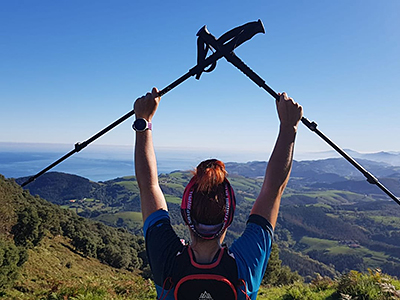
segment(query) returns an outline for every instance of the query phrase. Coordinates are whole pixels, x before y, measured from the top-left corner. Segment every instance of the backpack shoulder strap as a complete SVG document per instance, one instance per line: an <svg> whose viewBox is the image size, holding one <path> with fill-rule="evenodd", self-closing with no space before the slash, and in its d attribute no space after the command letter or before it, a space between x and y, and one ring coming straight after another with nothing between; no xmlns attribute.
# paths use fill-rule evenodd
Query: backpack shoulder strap
<svg viewBox="0 0 400 300"><path fill-rule="evenodd" d="M172 279L175 287L175 299L215 299L237 299L237 291L242 284L238 277L238 272L236 262L233 256L230 255L226 247L222 248L216 257L215 261L209 264L200 264L195 261L194 254L189 245L182 252L177 255Z"/></svg>

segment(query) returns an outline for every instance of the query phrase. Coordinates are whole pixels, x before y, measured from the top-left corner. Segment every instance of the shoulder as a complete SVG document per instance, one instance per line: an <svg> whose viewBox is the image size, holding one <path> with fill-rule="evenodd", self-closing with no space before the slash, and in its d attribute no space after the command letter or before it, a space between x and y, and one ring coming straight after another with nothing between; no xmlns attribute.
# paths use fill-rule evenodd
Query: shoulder
<svg viewBox="0 0 400 300"><path fill-rule="evenodd" d="M237 252L240 248L244 247L247 251L248 247L260 248L260 250L267 250L271 243L272 242L274 233L271 224L263 217L259 215L253 214L249 216L244 233L234 242L231 248L231 252Z"/></svg>
<svg viewBox="0 0 400 300"><path fill-rule="evenodd" d="M251 215L249 218L245 229L241 236L234 242L230 248L231 252L234 254L236 259L242 259L246 261L255 257L262 257L268 255L270 250L273 238L273 231L272 227L266 219L260 216L256 215Z"/></svg>
<svg viewBox="0 0 400 300"><path fill-rule="evenodd" d="M249 216L247 223L247 225L252 224L258 225L261 229L262 229L272 238L273 238L274 232L273 228L269 221L265 218L261 216L256 214L253 214Z"/></svg>
<svg viewBox="0 0 400 300"><path fill-rule="evenodd" d="M146 220L143 227L144 235L146 243L147 252L151 251L152 252L163 251L167 250L172 251L176 253L175 251L180 251L182 245L181 241L176 234L171 224L169 215L167 211L163 210L158 210L150 215Z"/></svg>
<svg viewBox="0 0 400 300"><path fill-rule="evenodd" d="M144 223L143 228L144 236L146 237L149 228L163 220L167 222L170 222L170 219L168 211L164 210L158 210L147 217Z"/></svg>

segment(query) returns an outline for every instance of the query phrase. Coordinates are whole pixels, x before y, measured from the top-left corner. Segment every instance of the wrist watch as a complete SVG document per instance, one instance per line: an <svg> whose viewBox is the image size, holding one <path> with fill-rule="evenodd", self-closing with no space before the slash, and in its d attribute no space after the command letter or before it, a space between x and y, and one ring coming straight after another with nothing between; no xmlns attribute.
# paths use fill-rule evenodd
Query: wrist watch
<svg viewBox="0 0 400 300"><path fill-rule="evenodd" d="M137 131L138 132L142 132L148 129L151 130L152 128L152 123L147 121L148 120L141 118L139 118L135 120L132 126L133 130Z"/></svg>

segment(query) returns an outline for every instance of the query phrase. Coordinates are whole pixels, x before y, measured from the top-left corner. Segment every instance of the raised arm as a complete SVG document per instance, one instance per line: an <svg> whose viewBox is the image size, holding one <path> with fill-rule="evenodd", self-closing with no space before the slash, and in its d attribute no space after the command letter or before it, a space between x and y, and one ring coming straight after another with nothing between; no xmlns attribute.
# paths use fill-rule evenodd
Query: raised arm
<svg viewBox="0 0 400 300"><path fill-rule="evenodd" d="M303 114L302 107L291 98L288 97L286 93L280 94L280 100L275 102L280 122L279 134L269 161L261 191L253 206L251 213L260 215L267 219L271 224L274 229L277 221L281 197L289 179L292 165L295 140L298 124Z"/></svg>
<svg viewBox="0 0 400 300"><path fill-rule="evenodd" d="M146 130L141 132L137 131L136 136L134 159L135 163L135 172L140 191L141 208L142 209L143 223L149 215L158 210L167 210L167 205L165 199L158 182L157 164L154 149L151 130ZM160 101L160 97L157 96L158 90L154 87L151 93L148 93L135 101L134 107L136 119L144 119L151 123Z"/></svg>

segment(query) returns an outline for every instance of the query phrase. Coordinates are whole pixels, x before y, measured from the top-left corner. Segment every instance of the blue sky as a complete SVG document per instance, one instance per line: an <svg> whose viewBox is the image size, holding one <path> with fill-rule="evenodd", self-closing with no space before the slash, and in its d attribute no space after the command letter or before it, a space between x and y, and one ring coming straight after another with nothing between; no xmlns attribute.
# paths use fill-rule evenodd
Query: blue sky
<svg viewBox="0 0 400 300"><path fill-rule="evenodd" d="M400 0L372 1L368 0L248 1L75 1L28 1L6 0L0 2L0 125L0 142L35 143L67 143L66 152L76 142L85 140L130 110L135 99L155 86L161 89L185 73L196 64L196 33L204 24L216 38L236 26L259 19L264 23L266 34L259 34L236 50L236 54L263 78L276 92L285 91L304 107L304 116L317 122L320 130L342 147L362 152L400 151L400 83L400 20L398 16ZM221 59L213 73L204 73L199 81L191 78L164 96L154 120L154 140L157 149L186 149L204 153L208 156L225 152L245 153L249 158L260 159L260 153L270 153L279 127L274 100L233 66ZM132 120L128 120L98 140L94 145L131 145L135 139L131 127ZM331 147L301 124L297 141L297 152L329 151Z"/></svg>

